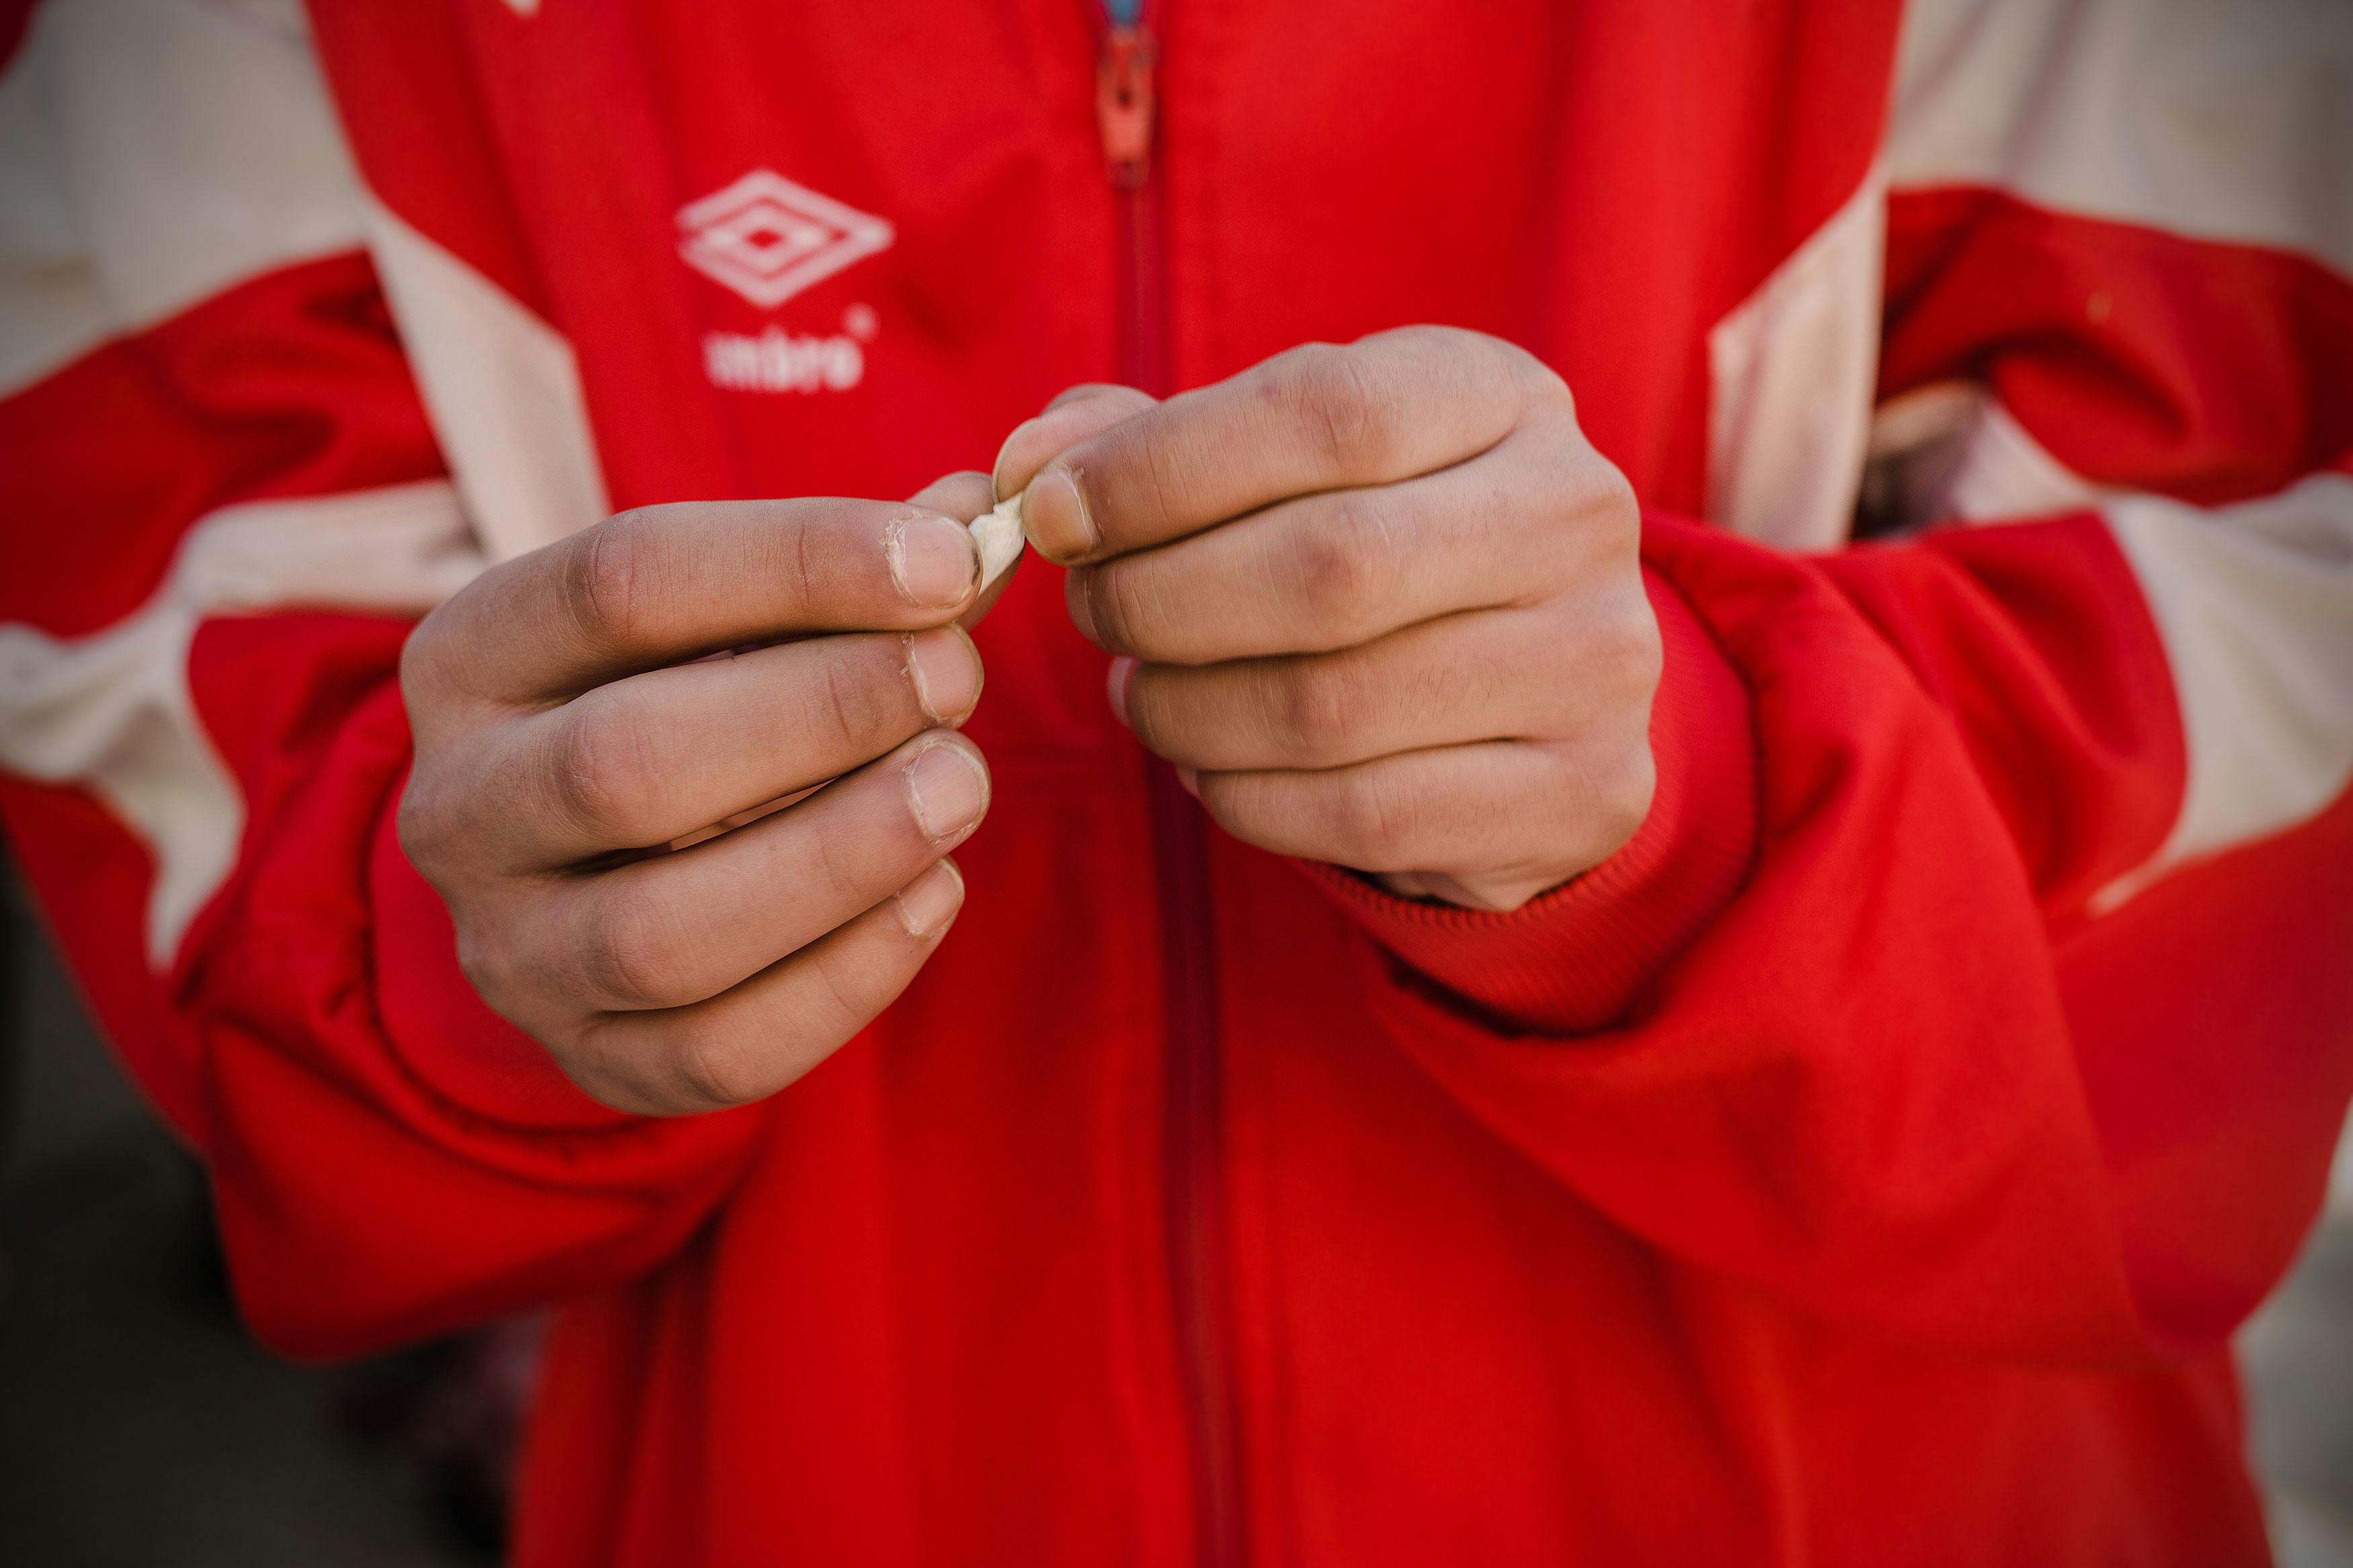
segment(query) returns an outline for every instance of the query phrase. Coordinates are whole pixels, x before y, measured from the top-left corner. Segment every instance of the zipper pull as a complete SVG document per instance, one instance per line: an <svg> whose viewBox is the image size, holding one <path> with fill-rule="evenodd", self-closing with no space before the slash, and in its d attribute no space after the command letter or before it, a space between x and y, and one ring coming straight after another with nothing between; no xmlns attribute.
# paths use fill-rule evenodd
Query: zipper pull
<svg viewBox="0 0 2353 1568"><path fill-rule="evenodd" d="M1155 108L1153 78L1157 48L1149 30L1138 26L1117 26L1107 31L1098 66L1096 107L1108 177L1113 184L1125 190L1140 187L1148 176Z"/></svg>

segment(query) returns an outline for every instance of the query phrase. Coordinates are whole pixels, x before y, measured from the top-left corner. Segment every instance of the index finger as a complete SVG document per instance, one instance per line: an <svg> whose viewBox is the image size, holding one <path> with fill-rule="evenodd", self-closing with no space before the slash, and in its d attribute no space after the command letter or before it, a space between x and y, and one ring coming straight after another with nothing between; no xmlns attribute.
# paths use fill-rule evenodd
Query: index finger
<svg viewBox="0 0 2353 1568"><path fill-rule="evenodd" d="M1051 561L1072 565L1165 543L1280 500L1319 491L1390 483L1450 466L1493 447L1514 429L1539 366L1532 358L1493 338L1452 329L1410 328L1374 335L1349 345L1309 344L1286 352L1222 382L1173 397L1073 445L1042 466L1025 490L1021 511L1030 542Z"/></svg>
<svg viewBox="0 0 2353 1568"><path fill-rule="evenodd" d="M924 629L952 622L971 606L979 585L979 556L967 528L952 518L915 504L820 498L677 503L630 510L492 570L436 611L419 633L417 651L433 674L484 695L522 701L559 700L621 677L722 651L809 633Z"/></svg>

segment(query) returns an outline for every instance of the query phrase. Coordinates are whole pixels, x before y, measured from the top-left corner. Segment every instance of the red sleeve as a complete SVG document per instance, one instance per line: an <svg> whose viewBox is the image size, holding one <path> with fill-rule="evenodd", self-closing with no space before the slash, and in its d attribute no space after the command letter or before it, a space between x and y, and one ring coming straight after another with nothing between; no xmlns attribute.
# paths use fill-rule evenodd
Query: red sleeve
<svg viewBox="0 0 2353 1568"><path fill-rule="evenodd" d="M749 1150L759 1112L650 1123L610 1114L571 1089L536 1045L487 1012L459 973L447 917L394 845L390 824L409 757L395 668L408 624L482 564L364 254L331 113L298 41L236 12L188 6L160 13L154 50L103 48L40 16L6 68L100 88L136 110L86 128L74 159L12 158L10 211L69 214L87 200L75 180L149 192L166 227L177 204L230 201L248 226L192 226L228 238L119 258L76 234L41 234L44 338L0 344L0 477L10 522L0 549L0 818L104 1027L150 1098L208 1163L238 1298L257 1331L293 1352L334 1354L421 1334L628 1277L670 1252L723 1196ZM169 167L236 136L182 134L175 114L263 115L285 166ZM203 96L140 91L139 70L172 68L174 28L256 74ZM86 285L100 270L143 289Z"/></svg>
<svg viewBox="0 0 2353 1568"><path fill-rule="evenodd" d="M459 972L447 910L399 850L392 822L409 762L409 735L394 674L406 624L308 613L213 620L196 637L190 679L254 813L236 870L179 965L177 1010L194 1027L206 1089L206 1153L241 1304L256 1327L286 1350L328 1354L413 1339L629 1277L669 1257L725 1195L751 1150L758 1108L678 1121L629 1118L596 1105L567 1082L541 1047L488 1010Z"/></svg>
<svg viewBox="0 0 2353 1568"><path fill-rule="evenodd" d="M1635 1234L1806 1309L1879 1333L2012 1355L2113 1360L2219 1342L2277 1280L2317 1208L2353 1082L2353 799L2346 794L2345 629L2352 605L2353 286L2304 259L1943 195L1894 204L1885 391L1965 389L1976 418L1930 466L1928 527L1897 542L1797 557L1692 525L1653 521L1645 549L1671 658L1652 723L1662 785L1651 820L1619 858L1511 916L1435 910L1333 877L1325 884L1398 964L1384 1005L1396 1043L1507 1140ZM2075 500L2038 518L1988 514L1965 498L2020 491L1986 464L2027 447Z"/></svg>

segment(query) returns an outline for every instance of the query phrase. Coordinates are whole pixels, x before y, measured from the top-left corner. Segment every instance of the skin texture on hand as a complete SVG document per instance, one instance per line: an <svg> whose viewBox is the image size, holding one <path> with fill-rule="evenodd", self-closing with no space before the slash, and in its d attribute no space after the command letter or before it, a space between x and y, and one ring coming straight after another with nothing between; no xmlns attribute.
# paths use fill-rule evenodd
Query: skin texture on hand
<svg viewBox="0 0 2353 1568"><path fill-rule="evenodd" d="M1639 564L1640 512L1624 477L1583 437L1567 387L1535 357L1493 337L1449 328L1407 328L1345 345L1306 344L1220 383L1158 403L1133 388L1077 386L1008 437L995 468L997 493L1019 496L1032 548L1069 568L1066 602L1078 629L1113 656L1109 700L1145 746L1173 763L1219 826L1248 843L1373 874L1394 892L1507 910L1599 864L1629 841L1648 813L1656 780L1647 731L1662 653Z"/></svg>
<svg viewBox="0 0 2353 1568"><path fill-rule="evenodd" d="M691 503L628 512L486 574L425 619L406 646L401 678L417 751L396 822L403 849L450 909L464 973L491 1007L542 1042L579 1087L605 1104L631 1112L682 1113L744 1102L775 1092L849 1038L904 988L955 918L964 891L949 852L976 827L990 800L987 764L956 729L980 698L982 665L965 627L983 615L1006 578L984 585L976 540L965 525L992 505L987 479L965 473L946 478L907 503L829 500Z"/></svg>

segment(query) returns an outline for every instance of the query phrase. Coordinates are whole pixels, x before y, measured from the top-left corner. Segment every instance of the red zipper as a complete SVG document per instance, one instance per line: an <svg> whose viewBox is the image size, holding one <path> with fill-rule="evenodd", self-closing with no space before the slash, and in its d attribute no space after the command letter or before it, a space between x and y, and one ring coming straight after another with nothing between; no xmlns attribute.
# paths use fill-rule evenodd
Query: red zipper
<svg viewBox="0 0 2353 1568"><path fill-rule="evenodd" d="M1164 761L1147 760L1147 795L1161 909L1167 1046L1164 1144L1165 1241L1180 1387L1187 1415L1198 1562L1208 1568L1240 1568L1244 1561L1244 1515L1236 1413L1226 1342L1229 1307L1224 1229L1224 1151L1216 963L1205 827L1200 809ZM1160 396L1168 393L1161 185L1153 178L1157 45L1143 17L1132 26L1111 26L1096 0L1086 1L1100 27L1096 108L1106 172L1117 205L1120 264L1119 372L1123 381Z"/></svg>
<svg viewBox="0 0 2353 1568"><path fill-rule="evenodd" d="M1167 393L1160 186L1153 179L1157 44L1149 29L1140 23L1131 26L1107 26L1103 29L1097 68L1097 120L1108 178L1117 205L1120 280L1119 361L1122 379L1158 396Z"/></svg>

